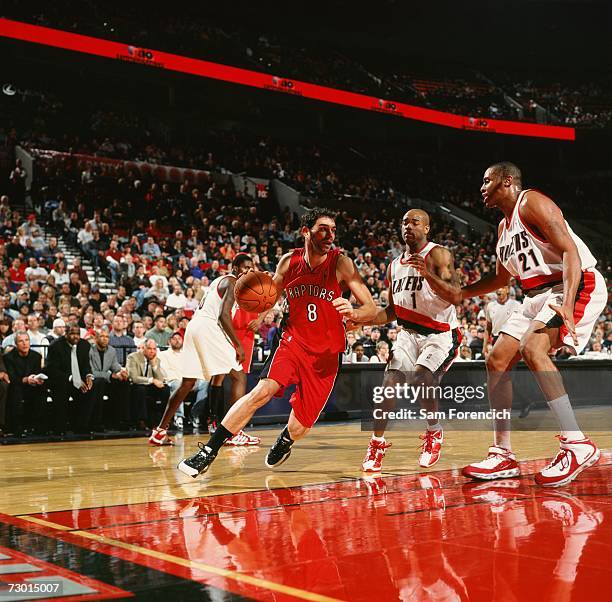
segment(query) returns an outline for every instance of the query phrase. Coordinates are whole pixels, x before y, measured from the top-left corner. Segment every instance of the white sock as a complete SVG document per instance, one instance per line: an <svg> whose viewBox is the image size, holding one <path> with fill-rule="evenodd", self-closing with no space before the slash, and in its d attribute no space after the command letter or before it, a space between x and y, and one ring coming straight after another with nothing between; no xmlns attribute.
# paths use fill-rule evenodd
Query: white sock
<svg viewBox="0 0 612 602"><path fill-rule="evenodd" d="M574 441L581 440L585 438L577 423L574 412L567 394L553 400L548 401L548 405L557 420L561 431L561 435L566 439L570 441Z"/></svg>
<svg viewBox="0 0 612 602"><path fill-rule="evenodd" d="M427 430L430 431L435 431L442 430L442 425L438 422L436 422L436 423L432 425L428 424L427 426Z"/></svg>
<svg viewBox="0 0 612 602"><path fill-rule="evenodd" d="M494 420L494 446L502 448L511 451L511 441L510 420L501 418Z"/></svg>
<svg viewBox="0 0 612 602"><path fill-rule="evenodd" d="M376 441L377 442L384 442L385 440L384 435L380 437L378 437L373 434L372 435L372 440Z"/></svg>

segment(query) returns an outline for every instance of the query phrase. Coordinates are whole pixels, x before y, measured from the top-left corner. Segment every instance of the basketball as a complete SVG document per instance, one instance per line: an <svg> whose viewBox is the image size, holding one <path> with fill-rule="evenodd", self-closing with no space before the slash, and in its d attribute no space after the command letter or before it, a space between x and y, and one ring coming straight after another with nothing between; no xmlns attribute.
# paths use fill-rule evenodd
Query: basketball
<svg viewBox="0 0 612 602"><path fill-rule="evenodd" d="M264 272L250 271L245 274L238 279L235 286L235 299L239 306L244 310L252 312L260 313L270 309L274 306L277 296L277 290L272 278L270 275Z"/></svg>

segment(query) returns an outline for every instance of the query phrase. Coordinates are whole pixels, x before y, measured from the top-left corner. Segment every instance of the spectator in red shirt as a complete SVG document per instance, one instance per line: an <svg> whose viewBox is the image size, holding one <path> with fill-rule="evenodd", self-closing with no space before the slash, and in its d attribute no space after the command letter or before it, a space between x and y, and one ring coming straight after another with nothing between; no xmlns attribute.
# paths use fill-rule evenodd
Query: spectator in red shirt
<svg viewBox="0 0 612 602"><path fill-rule="evenodd" d="M26 283L25 266L19 258L15 258L12 263L9 273L11 281L10 285L12 290L16 290L20 288L22 284Z"/></svg>
<svg viewBox="0 0 612 602"><path fill-rule="evenodd" d="M263 322L259 328L258 332L262 339L264 349L269 349L271 340L274 333L277 329L274 312L270 311L264 318Z"/></svg>

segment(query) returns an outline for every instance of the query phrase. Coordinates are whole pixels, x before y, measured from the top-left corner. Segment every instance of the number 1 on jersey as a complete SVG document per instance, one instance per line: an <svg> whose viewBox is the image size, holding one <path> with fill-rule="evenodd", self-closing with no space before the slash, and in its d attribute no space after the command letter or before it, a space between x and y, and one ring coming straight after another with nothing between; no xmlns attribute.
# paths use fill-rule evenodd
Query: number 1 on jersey
<svg viewBox="0 0 612 602"><path fill-rule="evenodd" d="M413 309L416 310L416 292L412 292L411 294L413 306Z"/></svg>
<svg viewBox="0 0 612 602"><path fill-rule="evenodd" d="M318 316L317 313L317 308L316 304L312 303L307 305L307 316L308 320L312 322L316 321Z"/></svg>

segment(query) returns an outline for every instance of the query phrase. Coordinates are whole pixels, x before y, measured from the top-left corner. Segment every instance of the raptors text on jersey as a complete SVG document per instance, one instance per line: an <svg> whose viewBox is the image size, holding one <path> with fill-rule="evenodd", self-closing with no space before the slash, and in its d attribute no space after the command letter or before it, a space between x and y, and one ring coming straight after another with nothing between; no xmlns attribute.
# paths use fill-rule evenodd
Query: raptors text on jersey
<svg viewBox="0 0 612 602"><path fill-rule="evenodd" d="M307 264L304 254L304 248L298 248L293 251L287 272L283 280L289 307L289 314L283 333L283 338L296 341L304 348L314 353L339 353L344 351L346 343L342 316L332 304L333 300L341 296L342 291L336 276L336 268L340 251L334 248L328 252L325 261L314 269Z"/></svg>

